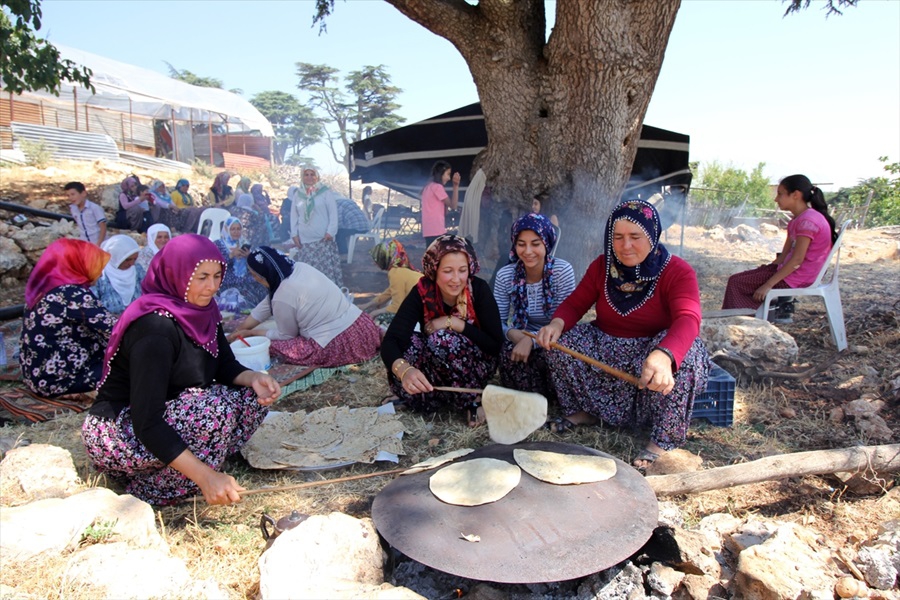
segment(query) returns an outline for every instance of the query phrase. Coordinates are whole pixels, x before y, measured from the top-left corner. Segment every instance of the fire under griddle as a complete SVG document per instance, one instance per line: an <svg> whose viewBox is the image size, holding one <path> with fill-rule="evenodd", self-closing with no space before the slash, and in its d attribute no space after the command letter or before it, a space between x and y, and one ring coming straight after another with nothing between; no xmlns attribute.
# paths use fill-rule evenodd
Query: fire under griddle
<svg viewBox="0 0 900 600"><path fill-rule="evenodd" d="M472 507L451 505L438 500L429 489L429 479L439 468L397 478L378 494L373 502L372 515L377 529L390 545L412 559L440 571L476 580L504 583L532 583L562 581L585 576L607 569L632 555L648 540L657 524L658 508L656 496L639 472L611 455L586 447L558 442L532 442L513 445L493 444L474 451L457 462L481 458L494 458L514 464L513 450L517 448L581 455L595 455L615 459L617 474L605 482L562 486L539 481L523 470L519 485L500 501ZM462 534L480 536L480 542L467 541Z"/></svg>

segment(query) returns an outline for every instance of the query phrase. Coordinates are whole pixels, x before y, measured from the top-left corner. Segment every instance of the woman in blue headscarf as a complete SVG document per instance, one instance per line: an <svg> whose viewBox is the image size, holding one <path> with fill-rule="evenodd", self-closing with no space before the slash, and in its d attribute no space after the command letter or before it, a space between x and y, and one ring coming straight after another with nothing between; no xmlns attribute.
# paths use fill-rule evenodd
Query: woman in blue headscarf
<svg viewBox="0 0 900 600"><path fill-rule="evenodd" d="M549 324L554 312L576 287L573 267L567 262L551 255L557 240L556 231L548 217L531 212L521 217L513 224L510 237L512 245L509 255L510 263L497 272L494 287L494 296L499 309L505 338L501 354L500 373L502 386L541 394L554 399L555 394L550 383L545 351L537 345L536 341L522 332L537 333L540 328Z"/></svg>
<svg viewBox="0 0 900 600"><path fill-rule="evenodd" d="M562 432L601 420L612 426L649 427L649 441L632 463L639 469L647 468L660 454L684 444L695 397L706 389L709 367L708 353L698 335L701 318L700 294L695 272L683 259L671 255L660 242L661 226L657 210L645 201L628 201L617 206L608 219L604 254L595 259L574 291L554 313L552 321L538 332L539 343L547 350L554 341L640 378L640 387L613 377L557 350L547 355L551 376L564 416L547 423L553 431ZM578 324L579 320L593 306L597 313L593 322Z"/></svg>
<svg viewBox="0 0 900 600"><path fill-rule="evenodd" d="M219 304L225 310L234 310L239 311L251 308L261 301L265 294L255 282L247 267L247 258L250 253L250 244L243 235L243 227L239 218L229 217L222 225L220 239L215 242L225 261L227 266L219 293ZM234 293L228 290L238 290L242 301L236 301L233 297Z"/></svg>

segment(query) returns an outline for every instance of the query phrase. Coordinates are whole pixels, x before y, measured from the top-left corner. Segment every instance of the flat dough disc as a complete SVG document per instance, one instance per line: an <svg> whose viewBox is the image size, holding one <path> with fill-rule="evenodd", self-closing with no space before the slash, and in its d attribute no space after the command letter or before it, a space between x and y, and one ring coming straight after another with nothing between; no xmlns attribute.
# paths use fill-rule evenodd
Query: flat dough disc
<svg viewBox="0 0 900 600"><path fill-rule="evenodd" d="M523 440L546 422L548 401L544 396L535 393L518 391L493 385L489 385L484 388L482 395L482 403L488 425L490 438L497 443L510 445L515 444Z"/></svg>
<svg viewBox="0 0 900 600"><path fill-rule="evenodd" d="M517 466L502 460L490 458L479 458L458 463L445 467L431 476L429 480L429 488L436 497L445 503L462 506L476 506L497 501L505 496L518 485L521 477L521 469Z"/></svg>
<svg viewBox="0 0 900 600"><path fill-rule="evenodd" d="M432 469L466 455L474 451L474 449L468 448L463 448L440 455L415 464L405 471L402 472L401 475L409 475Z"/></svg>
<svg viewBox="0 0 900 600"><path fill-rule="evenodd" d="M513 451L514 459L522 469L537 479L553 484L564 485L599 482L612 478L616 473L616 465L613 459L590 455L576 455L534 450L517 449Z"/></svg>

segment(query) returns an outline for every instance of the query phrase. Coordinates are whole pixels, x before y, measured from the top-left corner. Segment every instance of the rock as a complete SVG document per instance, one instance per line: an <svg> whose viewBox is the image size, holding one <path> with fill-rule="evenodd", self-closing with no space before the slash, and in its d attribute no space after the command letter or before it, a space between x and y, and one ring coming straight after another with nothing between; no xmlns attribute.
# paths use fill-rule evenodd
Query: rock
<svg viewBox="0 0 900 600"><path fill-rule="evenodd" d="M726 241L726 237L724 229L721 225L718 225L709 230L705 231L703 235L709 239L715 241L719 241L723 242Z"/></svg>
<svg viewBox="0 0 900 600"><path fill-rule="evenodd" d="M661 562L685 573L699 575L708 575L718 578L722 569L713 554L712 548L719 546L718 537L710 534L705 531L690 531L676 527L662 526L656 528L647 543L642 550L651 560Z"/></svg>
<svg viewBox="0 0 900 600"><path fill-rule="evenodd" d="M797 414L795 409L791 407L780 407L778 410L779 417L780 416L787 419L792 419L796 418Z"/></svg>
<svg viewBox="0 0 900 600"><path fill-rule="evenodd" d="M26 560L44 552L54 552L58 553L78 547L84 537L87 541L104 542L126 542L135 547L167 549L155 526L155 516L152 509L148 504L129 495L119 496L107 488L94 488L64 499L52 498L35 501L23 506L5 508L0 516L3 534L0 544L5 560L16 562Z"/></svg>
<svg viewBox="0 0 900 600"><path fill-rule="evenodd" d="M42 210L47 208L49 202L45 199L33 199L28 202L28 206L33 208Z"/></svg>
<svg viewBox="0 0 900 600"><path fill-rule="evenodd" d="M642 600L646 598L644 590L644 580L642 571L630 562L626 562L622 567L613 567L585 579L579 587L576 596L576 600Z"/></svg>
<svg viewBox="0 0 900 600"><path fill-rule="evenodd" d="M28 262L26 258L23 254L18 244L9 237L0 237L0 274L5 274L9 273L18 276L20 270L27 266Z"/></svg>
<svg viewBox="0 0 900 600"><path fill-rule="evenodd" d="M335 512L325 516L313 516L297 526L279 535L271 547L259 558L260 580L260 593L262 598L357 598L369 586L380 586L383 582L383 555L378 536L371 519L356 519L344 514Z"/></svg>
<svg viewBox="0 0 900 600"><path fill-rule="evenodd" d="M841 407L834 407L829 413L829 421L835 424L839 424L842 423L845 417L845 413Z"/></svg>
<svg viewBox="0 0 900 600"><path fill-rule="evenodd" d="M25 253L43 250L53 242L61 237L58 231L50 227L37 227L30 230L23 230L14 234L12 238Z"/></svg>
<svg viewBox="0 0 900 600"><path fill-rule="evenodd" d="M32 444L10 450L0 464L0 504L14 506L40 499L66 497L80 490L82 486L69 451L55 446L44 444Z"/></svg>
<svg viewBox="0 0 900 600"><path fill-rule="evenodd" d="M844 405L842 408L845 415L855 417L865 417L871 415L877 414L884 408L884 402L879 400L873 401L863 398L859 398Z"/></svg>
<svg viewBox="0 0 900 600"><path fill-rule="evenodd" d="M736 556L748 548L755 545L763 543L773 535L777 530L778 526L767 521L751 520L746 523L736 531L724 537L724 544L726 548Z"/></svg>
<svg viewBox="0 0 900 600"><path fill-rule="evenodd" d="M507 600L509 596L506 592L500 590L486 583L480 582L472 587L465 595L466 600Z"/></svg>
<svg viewBox="0 0 900 600"><path fill-rule="evenodd" d="M0 235L5 236L9 233L10 229L10 225L4 221L0 221Z"/></svg>
<svg viewBox="0 0 900 600"><path fill-rule="evenodd" d="M697 529L708 531L713 533L718 537L723 537L736 531L741 527L742 520L730 514L724 513L715 513L702 518Z"/></svg>
<svg viewBox="0 0 900 600"><path fill-rule="evenodd" d="M850 351L855 354L867 354L869 349L867 346L859 345L855 345L850 347Z"/></svg>
<svg viewBox="0 0 900 600"><path fill-rule="evenodd" d="M729 241L736 242L743 242L765 244L765 241L759 231L745 224L741 224L725 232L726 236Z"/></svg>
<svg viewBox="0 0 900 600"><path fill-rule="evenodd" d="M647 468L646 475L661 475L685 472L698 471L703 461L701 457L683 449L676 449L661 454L659 458Z"/></svg>
<svg viewBox="0 0 900 600"><path fill-rule="evenodd" d="M791 336L766 321L750 317L729 317L725 318L704 320L701 324L700 335L711 355L721 351L738 356L765 370L778 370L795 361L799 352L797 344Z"/></svg>
<svg viewBox="0 0 900 600"><path fill-rule="evenodd" d="M767 236L777 236L781 234L781 229L775 225L767 223L761 223L759 226L760 233Z"/></svg>
<svg viewBox="0 0 900 600"><path fill-rule="evenodd" d="M184 563L161 550L132 548L124 543L94 545L76 553L69 562L64 578L64 589L77 589L84 592L85 597L133 599L140 598L201 598L206 599L225 598L229 596L216 582L209 580L193 581Z"/></svg>
<svg viewBox="0 0 900 600"><path fill-rule="evenodd" d="M119 184L114 184L112 185L104 186L100 191L100 201L99 203L105 211L115 213L119 207L119 195L121 191Z"/></svg>
<svg viewBox="0 0 900 600"><path fill-rule="evenodd" d="M651 563L650 571L647 576L647 582L651 590L670 597L673 592L681 583L685 576L685 574L669 567L658 562Z"/></svg>
<svg viewBox="0 0 900 600"><path fill-rule="evenodd" d="M893 486L893 480L886 474L874 473L870 470L863 472L838 472L833 474L835 478L839 481L841 486L847 487L852 493L860 495L876 495Z"/></svg>
<svg viewBox="0 0 900 600"><path fill-rule="evenodd" d="M834 568L826 551L819 549L811 532L793 524L780 525L773 535L763 542L752 546L740 553L735 577L733 581L733 597L748 600L781 600L785 598L802 598L810 600L834 600Z"/></svg>
<svg viewBox="0 0 900 600"><path fill-rule="evenodd" d="M856 418L855 425L863 437L873 441L887 442L893 438L893 432L882 417L874 414L863 417Z"/></svg>
<svg viewBox="0 0 900 600"><path fill-rule="evenodd" d="M865 577L866 581L871 587L882 590L893 590L898 584L898 572L900 572L900 532L890 531L880 535L875 539L860 548L855 561Z"/></svg>
<svg viewBox="0 0 900 600"><path fill-rule="evenodd" d="M869 597L869 590L866 584L852 577L847 576L839 579L835 586L835 593L841 598Z"/></svg>
<svg viewBox="0 0 900 600"><path fill-rule="evenodd" d="M681 510L675 502L669 501L658 501L658 524L663 526L676 527L684 527L684 518Z"/></svg>
<svg viewBox="0 0 900 600"><path fill-rule="evenodd" d="M689 574L684 576L681 586L672 595L672 600L710 600L729 597L728 593L716 578L710 576Z"/></svg>

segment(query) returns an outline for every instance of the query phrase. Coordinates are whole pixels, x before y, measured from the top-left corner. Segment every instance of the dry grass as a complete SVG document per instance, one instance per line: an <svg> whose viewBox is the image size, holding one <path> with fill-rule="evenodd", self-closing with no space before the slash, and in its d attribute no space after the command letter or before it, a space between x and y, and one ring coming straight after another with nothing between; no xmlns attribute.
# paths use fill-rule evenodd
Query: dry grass
<svg viewBox="0 0 900 600"><path fill-rule="evenodd" d="M894 430L900 432L897 395L889 382L900 375L900 357L896 350L900 335L900 306L884 301L900 295L896 261L888 258L897 241L870 231L849 234L841 281L849 340L853 349L828 369L805 382L779 380L739 383L735 400L735 422L731 428L717 428L698 421L691 428L685 449L703 457L706 467L739 463L780 453L868 444L849 423L835 424L828 419L830 410L867 392L888 402L885 414ZM258 526L262 513L278 518L295 509L312 515L339 511L358 517L368 517L373 498L389 480L377 477L353 482L324 485L300 491L253 495L234 507L209 507L201 501L156 510L160 527L175 556L182 557L195 578L214 578L235 598L252 598L258 591L257 560L265 545ZM849 546L874 534L877 524L900 514L900 504L884 496L856 497L827 477L803 477L675 498L689 525L711 513L726 512L742 517L756 515L796 522L817 529L831 547ZM277 404L278 410L314 409L331 405L376 406L389 392L382 363L376 359L338 374L320 386L294 395ZM441 413L426 416L401 413L406 429L401 467L461 447L476 448L489 443L486 428L468 429L460 415ZM760 250L729 246L738 255L722 260L720 244L715 244L690 231L685 256L696 268L700 277L705 309L718 308L728 273L757 264L768 257ZM46 557L14 569L4 569L4 583L44 598L86 598L85 591L65 587L62 577L66 557ZM4 435L23 435L35 442L53 443L71 451L80 476L96 485L109 485L89 469L79 437L81 415L69 415L41 425L8 427L0 431ZM565 437L541 430L533 434L531 440L553 440L593 447L629 461L643 445L643 435L602 426L580 428ZM802 363L814 365L832 352L821 302L805 301L799 305L795 323L784 327L798 341ZM281 485L391 469L393 464L356 465L337 471L313 472L258 471L236 461L227 468L247 489ZM779 412L790 406L797 416L787 420ZM861 376L856 388L848 384Z"/></svg>

